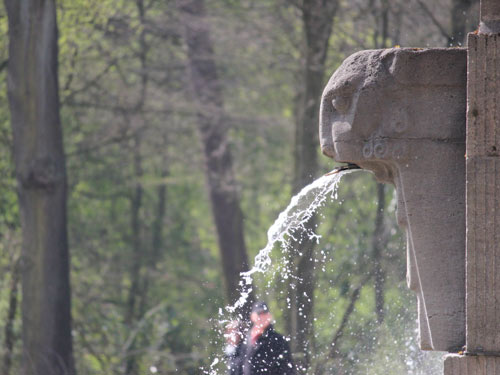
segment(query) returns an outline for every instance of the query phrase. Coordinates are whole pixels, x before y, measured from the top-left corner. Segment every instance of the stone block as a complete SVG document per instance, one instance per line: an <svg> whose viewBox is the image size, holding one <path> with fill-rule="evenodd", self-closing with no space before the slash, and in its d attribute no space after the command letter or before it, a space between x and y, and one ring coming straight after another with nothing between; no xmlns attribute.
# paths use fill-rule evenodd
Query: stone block
<svg viewBox="0 0 500 375"><path fill-rule="evenodd" d="M481 0L480 5L480 15L481 21L495 21L500 20L500 2L497 0Z"/></svg>
<svg viewBox="0 0 500 375"><path fill-rule="evenodd" d="M500 357L484 356L467 356L451 354L445 357L444 364L444 375L500 375Z"/></svg>
<svg viewBox="0 0 500 375"><path fill-rule="evenodd" d="M500 45L499 35L469 34L468 79L466 188L467 212L466 271L467 275L466 288L466 343L467 351L471 353L483 353L500 355L500 75L500 59L497 55Z"/></svg>

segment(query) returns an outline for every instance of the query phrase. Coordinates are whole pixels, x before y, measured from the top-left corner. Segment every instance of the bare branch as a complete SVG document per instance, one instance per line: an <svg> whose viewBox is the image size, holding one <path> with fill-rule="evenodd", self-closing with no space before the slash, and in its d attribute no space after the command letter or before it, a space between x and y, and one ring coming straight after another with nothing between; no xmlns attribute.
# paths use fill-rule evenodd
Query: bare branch
<svg viewBox="0 0 500 375"><path fill-rule="evenodd" d="M287 2L301 11L303 11L304 2L303 1L305 0L286 0L285 3Z"/></svg>
<svg viewBox="0 0 500 375"><path fill-rule="evenodd" d="M365 277L353 291L350 297L350 301L344 313L340 324L333 336L330 346L330 350L328 354L325 359L318 364L315 370L315 375L324 374L324 368L329 361L339 356L340 355L339 344L339 339L343 336L345 328L354 310L355 305L359 298L361 290L366 283L372 278L372 274L368 273Z"/></svg>
<svg viewBox="0 0 500 375"><path fill-rule="evenodd" d="M429 8L427 6L422 0L417 0L417 2L420 6L422 9L431 20L434 24L439 30L442 35L448 40L450 39L450 35L448 33L445 29L436 18Z"/></svg>
<svg viewBox="0 0 500 375"><path fill-rule="evenodd" d="M109 72L109 71L116 63L116 59L113 59L105 68L92 79L85 84L85 85L80 88L73 91L66 96L61 102L61 106L67 105L69 101L71 101L78 93L85 92L88 88L92 86L100 80L101 80L104 75ZM65 85L69 87L69 84L68 83Z"/></svg>

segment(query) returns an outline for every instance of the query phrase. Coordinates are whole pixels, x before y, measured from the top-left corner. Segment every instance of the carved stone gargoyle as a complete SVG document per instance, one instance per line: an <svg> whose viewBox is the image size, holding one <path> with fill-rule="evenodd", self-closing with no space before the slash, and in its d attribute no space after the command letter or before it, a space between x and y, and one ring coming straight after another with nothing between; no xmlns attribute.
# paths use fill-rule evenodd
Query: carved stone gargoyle
<svg viewBox="0 0 500 375"><path fill-rule="evenodd" d="M330 79L323 93L320 114L320 139L323 153L339 162L353 163L372 172L379 181L392 184L396 187L398 206L397 217L399 225L405 228L407 234L408 286L417 293L421 348L425 350L458 351L465 343L465 147L466 93L466 49L419 49L394 49L361 51L347 58Z"/></svg>

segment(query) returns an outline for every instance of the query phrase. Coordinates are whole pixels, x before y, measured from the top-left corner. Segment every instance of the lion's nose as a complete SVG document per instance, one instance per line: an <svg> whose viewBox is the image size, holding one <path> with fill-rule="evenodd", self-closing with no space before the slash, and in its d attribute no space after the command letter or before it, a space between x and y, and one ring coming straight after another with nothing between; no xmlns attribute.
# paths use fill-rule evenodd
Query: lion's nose
<svg viewBox="0 0 500 375"><path fill-rule="evenodd" d="M320 121L320 145L322 153L326 156L331 158L335 158L335 153L333 140L332 135L332 126L331 122L327 121Z"/></svg>
<svg viewBox="0 0 500 375"><path fill-rule="evenodd" d="M332 123L334 112L334 108L330 100L326 98L324 94L321 103L320 113L319 120L319 127L320 143L321 149L323 154L333 159L335 155L332 134Z"/></svg>

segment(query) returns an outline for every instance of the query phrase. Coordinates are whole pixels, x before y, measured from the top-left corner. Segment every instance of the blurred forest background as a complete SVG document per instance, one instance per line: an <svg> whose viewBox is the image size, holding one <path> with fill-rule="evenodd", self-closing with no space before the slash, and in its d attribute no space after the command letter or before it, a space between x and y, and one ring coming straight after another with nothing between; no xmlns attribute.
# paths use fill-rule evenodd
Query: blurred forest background
<svg viewBox="0 0 500 375"><path fill-rule="evenodd" d="M475 29L478 16L477 0L61 0L57 1L59 106L67 179L67 231L69 239L73 357L77 374L203 374L223 348L218 311L236 300L240 272L252 267L254 255L266 244L266 231L296 191L336 166L320 153L317 136L319 99L329 76L347 56L359 50L392 47L441 47L462 45L466 33ZM419 350L416 329L416 297L406 288L406 239L396 224L394 189L376 183L371 174L355 172L345 177L340 185L339 202L329 202L309 224L322 235L320 244L298 240L291 254L274 253L276 272L256 276L254 296L270 303L279 330L290 337L295 359L305 374L439 374L439 362ZM8 10L17 0L6 0L0 11L0 374L20 374L23 361L22 305L28 310L39 289L31 287L29 295L20 288L31 270L23 265L21 219L13 151L14 143L7 91L7 73L15 61L8 56ZM292 268L285 278L279 270L284 263Z"/></svg>

